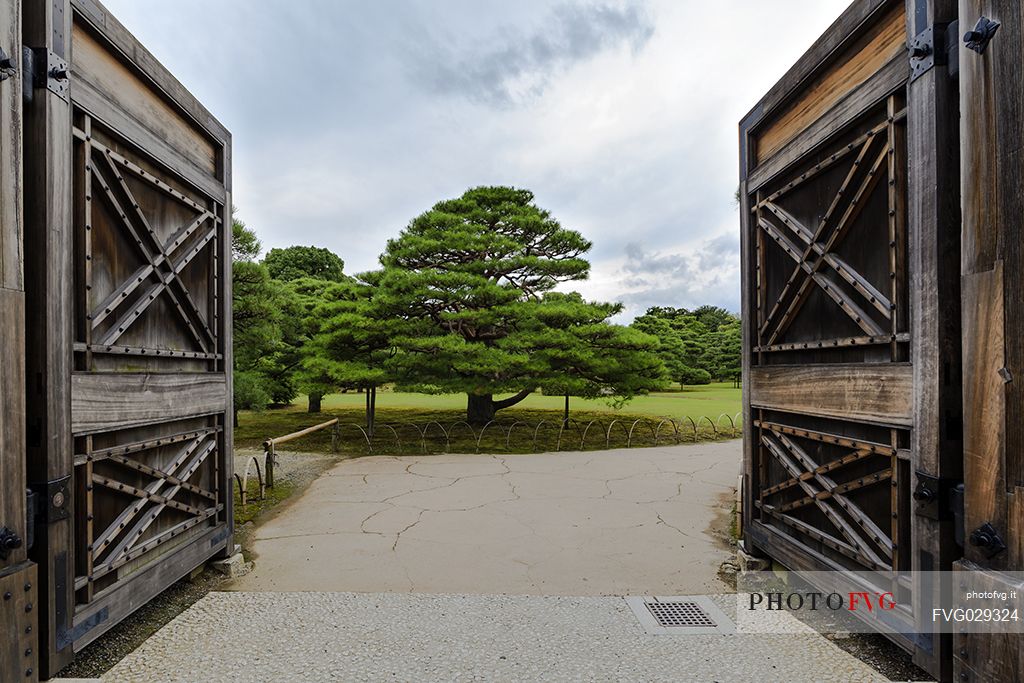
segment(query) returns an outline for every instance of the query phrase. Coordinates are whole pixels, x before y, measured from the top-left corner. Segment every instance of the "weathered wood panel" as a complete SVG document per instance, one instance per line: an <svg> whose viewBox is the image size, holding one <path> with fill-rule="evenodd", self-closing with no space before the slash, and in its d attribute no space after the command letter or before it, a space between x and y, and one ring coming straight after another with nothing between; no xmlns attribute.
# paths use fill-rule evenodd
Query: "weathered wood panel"
<svg viewBox="0 0 1024 683"><path fill-rule="evenodd" d="M5 526L18 534L25 541L26 527L26 517L24 491L26 487L24 454L25 445L24 306L24 293L0 287L0 526ZM16 565L26 559L25 545L12 551L6 560L0 560L0 574L8 566Z"/></svg>
<svg viewBox="0 0 1024 683"><path fill-rule="evenodd" d="M186 374L112 373L74 373L71 378L72 410L71 430L78 435L224 412L227 406L226 382L223 374L203 373Z"/></svg>
<svg viewBox="0 0 1024 683"><path fill-rule="evenodd" d="M756 161L760 162L770 158L787 143L802 132L845 98L855 94L859 87L873 77L887 64L897 56L904 57L906 42L905 11L902 5L896 5L881 19L813 82L802 87L797 97L773 118L755 137Z"/></svg>
<svg viewBox="0 0 1024 683"><path fill-rule="evenodd" d="M745 536L752 548L799 569L937 570L951 567L952 526L948 520L920 520L910 496L921 451L924 470L940 456L948 462L958 459L959 282L955 269L959 254L952 244L958 207L955 123L955 82L941 63L909 86L908 40L927 25L956 18L943 0L860 1L852 6L742 121L740 135L743 250L743 312L750 328L744 342L745 404L753 429L745 430ZM909 609L906 628L925 635L893 638L930 672L948 678L951 638L931 636ZM934 600L915 586L909 597L916 609Z"/></svg>
<svg viewBox="0 0 1024 683"><path fill-rule="evenodd" d="M75 22L72 33L73 50L72 65L76 88L86 83L101 97L116 104L123 114L131 118L167 143L176 153L184 156L210 175L215 175L217 167L217 148L203 132L199 131L174 108L155 92L82 26L81 22Z"/></svg>
<svg viewBox="0 0 1024 683"><path fill-rule="evenodd" d="M23 290L22 256L23 252L22 207L22 172L21 149L22 130L21 73L21 33L20 0L3 0L0 4L0 48L19 66L0 86L0 287L16 290Z"/></svg>
<svg viewBox="0 0 1024 683"><path fill-rule="evenodd" d="M35 88L24 104L24 150L26 341L27 401L27 472L30 483L40 488L71 475L73 450L70 429L70 377L73 315L72 272L73 231L72 152L66 136L71 124L70 102L45 88ZM40 668L42 677L50 676L71 661L73 590L68 577L73 576L72 536L73 520L69 517L36 527L36 544L30 555L39 565L39 595L47 597L39 615ZM70 55L71 10L65 1L23 3L23 44L51 50L65 61Z"/></svg>
<svg viewBox="0 0 1024 683"><path fill-rule="evenodd" d="M1024 215L1024 91L1024 6L1012 0L959 0L960 32L973 29L980 16L1001 24L981 55L960 43L959 55L960 132L962 219L960 264L962 276L962 341L964 369L963 428L965 503L965 534L989 522L1008 547L990 558L986 548L967 544L957 570L971 573L971 582L983 581L997 590L1024 590L1008 571L1020 571L1024 565L1024 359L1024 246L1020 237ZM955 635L955 677L964 680L1020 680L1024 672L1024 636L1018 634L972 633Z"/></svg>
<svg viewBox="0 0 1024 683"><path fill-rule="evenodd" d="M23 681L33 683L39 680L36 635L36 606L38 602L38 590L35 564L27 563L7 573L0 571L0 595L8 596L0 602L0 678L5 682Z"/></svg>
<svg viewBox="0 0 1024 683"><path fill-rule="evenodd" d="M231 538L230 346L230 153L228 132L95 0L60 0L26 4L24 41L70 61L69 89L37 87L27 91L24 113L26 298L24 308L30 345L25 367L32 381L14 381L27 388L28 472L34 487L63 486L71 515L39 526L33 556L40 564L40 672L50 676L71 660L73 653L196 565L226 548ZM0 252L0 281L11 275ZM8 400L0 421L19 405ZM15 242L5 240L0 249L10 253ZM13 312L4 295L4 316Z"/></svg>
<svg viewBox="0 0 1024 683"><path fill-rule="evenodd" d="M754 407L829 417L845 418L873 424L908 426L912 425L912 370L909 364L876 364L797 366L768 366L751 368L749 379L750 406Z"/></svg>
<svg viewBox="0 0 1024 683"><path fill-rule="evenodd" d="M963 360L964 439L963 474L965 485L965 528L969 531L989 522L999 530L1005 530L1007 521L1005 468L1006 410L1005 381L998 371L1005 366L1005 352L1002 263L998 262L993 270L964 275L963 282L965 352ZM967 550L969 558L985 560L984 550L971 546ZM994 561L1001 564L1008 557L1007 553Z"/></svg>
<svg viewBox="0 0 1024 683"><path fill-rule="evenodd" d="M961 376L959 246L960 193L959 188L958 97L956 81L947 65L938 64L907 85L907 124L909 171L907 188L911 327L914 331L909 354L914 368L914 429L911 436L912 467L915 473L955 481L962 476ZM913 568L914 572L947 571L961 553L956 544L953 518L915 514L913 520ZM932 25L949 23L957 18L956 0L908 0L908 35L915 36ZM930 646L914 652L914 662L942 680L951 676L952 638L945 634L929 634ZM934 582L922 583L921 574L915 573L917 620L921 633L928 633L933 622L928 607L940 601L939 588ZM929 585L933 594L924 595Z"/></svg>
<svg viewBox="0 0 1024 683"><path fill-rule="evenodd" d="M985 623L973 624L968 634L964 628L956 632L954 648L955 666L953 680L987 682L1019 681L1024 670L1024 634L1003 632L1006 626L993 624L987 628ZM959 573L968 573L972 590L1005 592L1016 591L1018 595L1024 594L1024 582L1012 579L1010 575L984 567L969 560L961 560L954 563L954 572Z"/></svg>

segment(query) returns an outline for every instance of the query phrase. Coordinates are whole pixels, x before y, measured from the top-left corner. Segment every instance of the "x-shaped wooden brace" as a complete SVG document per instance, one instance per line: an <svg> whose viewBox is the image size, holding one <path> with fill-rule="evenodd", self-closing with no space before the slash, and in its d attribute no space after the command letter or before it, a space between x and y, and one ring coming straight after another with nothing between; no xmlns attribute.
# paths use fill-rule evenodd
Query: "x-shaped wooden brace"
<svg viewBox="0 0 1024 683"><path fill-rule="evenodd" d="M837 212L855 179L861 166L874 146L872 141L882 138L872 132L865 139L860 151L816 230L812 231L770 199L763 203L762 207L784 225L801 241L802 248L792 242L781 229L762 212L758 220L759 227L789 255L797 264L760 329L762 337L770 330L780 310L786 307L766 343L770 345L786 331L816 284L868 335L879 336L886 333L858 304L827 275L822 272L822 265L828 265L848 283L886 318L891 318L892 302L833 251L865 207L871 194L881 177L889 152L889 146L884 144L838 219ZM820 241L830 227L832 231L824 245ZM786 302L795 287L796 292L787 306ZM797 280L801 272L805 276L797 287Z"/></svg>
<svg viewBox="0 0 1024 683"><path fill-rule="evenodd" d="M187 443L175 456L173 461L162 470L151 469L156 479L143 489L120 484L108 478L93 474L93 482L136 496L137 500L124 509L115 519L95 540L91 549L97 557L113 545L105 562L97 566L94 575L105 573L122 557L127 553L165 508L169 507L183 511L198 517L206 514L207 510L185 505L172 499L186 486L185 482L195 473L216 447L215 441L202 436ZM154 507L134 523L119 542L115 543L127 526L135 520L148 503L155 503ZM213 498L213 493L203 491L204 497Z"/></svg>
<svg viewBox="0 0 1024 683"><path fill-rule="evenodd" d="M110 345L117 341L161 293L166 293L197 344L205 352L209 350L208 344L215 345L215 339L188 290L178 275L216 236L216 225L209 228L186 254L173 261L169 258L183 243L205 223L215 217L203 208L194 220L177 231L166 244L162 243L150 225L114 160L116 156L108 150L100 149L96 153L116 180L118 186L130 206L129 210L142 229L142 237L114 193L103 172L98 168L94 157L90 172L102 188L107 199L146 262L102 302L88 317L94 330L109 316L117 310L127 297L152 276L158 280L148 286L134 306L114 322L98 344Z"/></svg>
<svg viewBox="0 0 1024 683"><path fill-rule="evenodd" d="M891 568L893 549L892 540L861 510L845 494L850 491L888 478L888 474L867 477L843 484L838 484L824 472L831 468L817 465L795 441L783 434L762 432L761 441L792 477L791 481L802 488L807 497L782 506L769 505L762 502L760 508L777 519L817 539L874 569L887 570ZM786 513L809 503L814 503L849 542L844 542ZM867 534L888 559L886 563L862 537L861 533ZM829 501L833 502L853 519L861 532L829 505ZM773 492L787 488L780 484Z"/></svg>

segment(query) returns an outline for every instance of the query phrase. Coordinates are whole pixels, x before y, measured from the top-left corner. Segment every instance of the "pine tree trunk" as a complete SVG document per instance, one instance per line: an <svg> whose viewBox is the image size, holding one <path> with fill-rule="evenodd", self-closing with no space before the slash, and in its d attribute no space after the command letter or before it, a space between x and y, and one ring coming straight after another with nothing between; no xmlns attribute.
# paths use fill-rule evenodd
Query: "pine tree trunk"
<svg viewBox="0 0 1024 683"><path fill-rule="evenodd" d="M482 425L494 419L495 413L499 410L516 405L533 393L533 389L526 389L511 397L495 401L492 394L468 394L467 413L467 423L474 425Z"/></svg>
<svg viewBox="0 0 1024 683"><path fill-rule="evenodd" d="M494 401L491 394L475 395L477 394L468 394L467 413L467 421L473 425L482 425L494 419L495 411Z"/></svg>
<svg viewBox="0 0 1024 683"><path fill-rule="evenodd" d="M570 407L570 398L569 394L565 394L564 401L564 413L563 424L567 425L569 421Z"/></svg>
<svg viewBox="0 0 1024 683"><path fill-rule="evenodd" d="M314 394L312 393L308 395L308 413L320 413L321 411L322 400L323 394Z"/></svg>

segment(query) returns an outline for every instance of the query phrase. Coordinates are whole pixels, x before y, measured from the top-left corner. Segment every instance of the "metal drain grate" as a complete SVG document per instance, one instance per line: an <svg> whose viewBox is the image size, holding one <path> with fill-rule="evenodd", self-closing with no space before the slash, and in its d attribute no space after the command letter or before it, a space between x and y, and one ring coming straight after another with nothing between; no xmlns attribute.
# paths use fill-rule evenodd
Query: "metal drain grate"
<svg viewBox="0 0 1024 683"><path fill-rule="evenodd" d="M696 602L657 602L645 601L646 606L659 625L663 627L695 627L716 628L716 623Z"/></svg>
<svg viewBox="0 0 1024 683"><path fill-rule="evenodd" d="M702 595L685 595L683 596L626 596L625 601L639 623L640 628L648 635L678 636L687 635L732 634L736 632L735 624L710 596Z"/></svg>

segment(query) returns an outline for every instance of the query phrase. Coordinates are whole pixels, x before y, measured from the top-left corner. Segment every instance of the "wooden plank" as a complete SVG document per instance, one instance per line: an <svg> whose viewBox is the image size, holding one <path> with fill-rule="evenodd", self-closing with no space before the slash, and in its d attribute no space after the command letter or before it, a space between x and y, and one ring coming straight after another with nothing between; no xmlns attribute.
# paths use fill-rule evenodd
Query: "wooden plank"
<svg viewBox="0 0 1024 683"><path fill-rule="evenodd" d="M906 39L904 6L896 4L877 22L873 22L870 30L861 38L845 50L842 56L811 83L800 89L798 96L773 116L771 121L755 134L756 163L769 158L847 96L851 94L897 56L905 57Z"/></svg>
<svg viewBox="0 0 1024 683"><path fill-rule="evenodd" d="M763 161L751 171L748 179L749 191L757 190L795 164L821 149L836 133L885 100L890 94L899 89L906 83L908 74L907 61L903 55L894 58L872 77L852 96L845 98L802 132L791 140L774 155Z"/></svg>
<svg viewBox="0 0 1024 683"><path fill-rule="evenodd" d="M84 81L129 117L174 148L177 153L184 156L211 176L215 176L217 146L171 105L156 93L85 29L76 23L72 31L73 51L71 64L74 90Z"/></svg>
<svg viewBox="0 0 1024 683"><path fill-rule="evenodd" d="M128 30L97 0L72 0L71 4L75 12L76 28L89 30L97 40L107 43L103 47L117 55L141 79L162 98L173 104L175 108L214 140L225 144L231 137L224 127Z"/></svg>
<svg viewBox="0 0 1024 683"><path fill-rule="evenodd" d="M88 81L76 81L71 90L72 97L76 106L87 112L95 119L115 131L137 147L157 164L168 169L203 193L218 201L223 201L225 194L223 183L216 175L179 153L169 143L122 111L105 95L92 86Z"/></svg>
<svg viewBox="0 0 1024 683"><path fill-rule="evenodd" d="M27 470L29 482L40 485L72 475L73 450L70 427L70 393L68 383L73 358L69 352L73 337L73 227L71 117L70 104L49 90L36 88L24 104L24 176L26 339L33 340L26 348L26 372ZM40 675L46 679L71 662L71 615L75 604L71 579L74 575L73 520L69 518L45 525L37 525L35 543L31 556L39 565L39 594L47 598L39 616ZM23 43L52 50L64 59L70 57L70 7L65 0L23 3Z"/></svg>
<svg viewBox="0 0 1024 683"><path fill-rule="evenodd" d="M953 650L955 658L952 681L1019 681L1024 670L1024 633L1005 633L1014 628L1005 624L990 624L988 629L984 622L976 622L968 629L957 629ZM1012 575L989 569L968 560L961 560L954 563L955 577L962 577L961 582L969 586L969 590L1007 592L1015 591L1018 597L1008 601L1007 606L1020 603L1020 596L1024 594L1024 583L1020 579L1019 573Z"/></svg>
<svg viewBox="0 0 1024 683"><path fill-rule="evenodd" d="M224 412L227 406L226 382L222 373L187 373L165 374L137 373L74 373L71 377L71 430L78 435Z"/></svg>
<svg viewBox="0 0 1024 683"><path fill-rule="evenodd" d="M25 342L24 318L25 310L23 292L0 287L0 483L0 525L10 527L25 540L27 530L24 492L26 485L25 459L25 385L24 364ZM22 563L27 557L25 545L11 551L6 560L0 560L0 573L5 567Z"/></svg>
<svg viewBox="0 0 1024 683"><path fill-rule="evenodd" d="M911 471L948 479L960 476L962 469L961 427L958 418L962 411L960 372L960 288L959 249L960 227L958 127L959 107L956 82L946 65L938 64L907 85L907 225L911 343L910 356L914 373L913 429L910 437ZM941 604L937 582L924 583L922 572L948 570L961 551L956 547L952 520L913 515L911 532L913 541L910 569L914 572L913 592L918 632L931 643L914 650L914 662L942 681L951 677L952 637L935 633L929 606ZM957 0L908 0L908 35L915 35L930 25L950 22L958 18Z"/></svg>
<svg viewBox="0 0 1024 683"><path fill-rule="evenodd" d="M964 555L981 567L1019 569L1018 540L1024 532L1024 520L1018 514L1015 492L1024 484L1024 356L1020 321L1024 313L1024 252L1020 238L1024 201L1020 188L1024 179L1024 131L1020 125L1024 111L1024 80L1019 59L1024 46L1024 9L1017 3L1000 0L967 0L961 2L962 16L986 16L1002 25L982 56L961 46L960 96L963 112L960 122L962 166L972 171L961 176L963 305L964 417L965 522L968 533L985 521L992 523L1011 549L988 559L979 547L966 547Z"/></svg>
<svg viewBox="0 0 1024 683"><path fill-rule="evenodd" d="M744 118L740 127L748 130L773 112L792 97L793 93L836 60L840 54L870 26L879 13L886 12L901 0L857 0L850 5L761 99ZM742 173L748 168L743 167Z"/></svg>
<svg viewBox="0 0 1024 683"><path fill-rule="evenodd" d="M25 463L25 367L25 309L22 253L23 223L21 143L22 135L21 68L15 74L0 84L0 403L0 522L25 539L27 532L24 491L26 482ZM0 46L20 63L21 27L20 1L16 0L0 0ZM26 560L27 552L24 546L11 551L6 559L0 559L0 575ZM13 663L0 654L0 678L14 673Z"/></svg>
<svg viewBox="0 0 1024 683"><path fill-rule="evenodd" d="M22 109L21 26L20 0L1 0L0 5L0 46L18 65L16 72L0 84L0 287L16 290L23 290L22 261L23 257L22 200Z"/></svg>
<svg viewBox="0 0 1024 683"><path fill-rule="evenodd" d="M751 368L749 380L750 404L755 407L804 414L838 418L881 425L908 426L912 425L912 369L909 364L893 363L841 365L773 365Z"/></svg>
<svg viewBox="0 0 1024 683"><path fill-rule="evenodd" d="M979 273L965 274L962 281L963 311L963 362L964 438L965 527L968 532L988 522L1001 531L1006 528L1006 484L1004 467L1005 447L1006 404L1003 379L999 373L1005 362L1004 341L1003 276L1001 262L997 262L995 269ZM989 566L1005 566L1006 553L1000 558L987 559L983 549L967 543L964 552L968 559Z"/></svg>
<svg viewBox="0 0 1024 683"><path fill-rule="evenodd" d="M0 679L6 682L23 681L27 683L34 683L39 680L38 667L38 647L36 642L38 593L36 574L37 568L33 563L26 562L0 571L0 595L6 596L0 602Z"/></svg>

